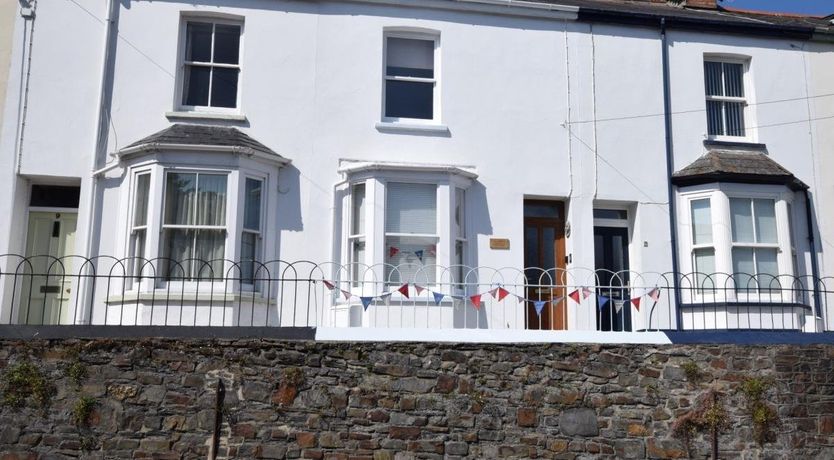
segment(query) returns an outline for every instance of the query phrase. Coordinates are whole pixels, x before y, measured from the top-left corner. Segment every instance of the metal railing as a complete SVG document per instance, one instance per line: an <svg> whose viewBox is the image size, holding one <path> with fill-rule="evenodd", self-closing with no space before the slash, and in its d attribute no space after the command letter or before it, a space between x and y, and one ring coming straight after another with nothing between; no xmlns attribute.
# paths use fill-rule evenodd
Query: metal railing
<svg viewBox="0 0 834 460"><path fill-rule="evenodd" d="M557 270L424 265L420 264L364 266L309 262L151 259L69 256L65 257L0 255L0 324L60 325L256 326L261 327L370 327L375 328L635 331L674 330L791 330L811 332L830 331L828 278L716 273L644 273L581 269Z"/></svg>

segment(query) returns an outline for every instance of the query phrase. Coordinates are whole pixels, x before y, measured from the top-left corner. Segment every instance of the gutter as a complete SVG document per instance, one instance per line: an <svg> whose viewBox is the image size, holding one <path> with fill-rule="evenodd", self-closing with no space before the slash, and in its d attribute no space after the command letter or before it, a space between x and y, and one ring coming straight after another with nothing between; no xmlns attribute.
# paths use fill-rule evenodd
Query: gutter
<svg viewBox="0 0 834 460"><path fill-rule="evenodd" d="M552 19L566 19L575 20L580 10L578 6L572 6L517 0L344 0L348 2L379 5L462 12L491 14L524 17Z"/></svg>
<svg viewBox="0 0 834 460"><path fill-rule="evenodd" d="M101 76L98 99L98 112L95 130L96 134L95 149L91 156L90 171L90 184L84 198L87 208L86 234L84 250L88 258L95 258L92 248L95 241L96 225L99 203L97 199L99 188L99 178L96 173L99 163L99 158L106 149L107 143L107 131L109 124L109 113L108 109L109 101L107 96L108 86L112 84L110 68L113 60L114 11L120 6L116 0L107 0L107 15L105 21L105 38L102 62ZM89 283L80 283L81 308L76 312L75 324L86 324L92 311L87 312L84 307L93 302L88 298L91 293Z"/></svg>
<svg viewBox="0 0 834 460"><path fill-rule="evenodd" d="M683 321L681 307L682 303L678 277L679 273L679 258L677 238L677 207L674 187L672 182L674 170L674 149L672 135L672 126L670 80L669 53L668 47L666 18L661 18L660 27L662 54L664 113L665 138L669 216L672 271L674 276L673 283L677 329L682 330Z"/></svg>
<svg viewBox="0 0 834 460"><path fill-rule="evenodd" d="M120 160L124 158L140 154L166 151L185 152L216 153L230 153L239 156L253 157L276 163L282 167L290 164L291 160L283 157L273 152L267 152L249 147L239 146L209 145L166 143L147 143L134 146L128 147L119 151L116 155ZM105 168L93 174L97 174L113 168Z"/></svg>

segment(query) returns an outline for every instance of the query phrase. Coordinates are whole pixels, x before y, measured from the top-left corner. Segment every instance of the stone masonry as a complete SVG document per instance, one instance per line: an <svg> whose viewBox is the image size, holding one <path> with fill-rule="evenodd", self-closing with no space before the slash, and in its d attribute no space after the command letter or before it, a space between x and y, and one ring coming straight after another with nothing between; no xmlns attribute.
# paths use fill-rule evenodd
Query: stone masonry
<svg viewBox="0 0 834 460"><path fill-rule="evenodd" d="M32 395L16 408L5 405L0 410L0 459L115 458L206 459L216 452L218 458L386 459L527 458L709 458L710 436L697 431L687 443L672 434L674 421L692 412L706 390L718 390L728 417L728 427L720 432L721 458L834 459L834 347L660 346L418 344L290 342L258 340L65 340L61 341L0 341L0 376L5 383L22 361L36 366L51 390L43 408ZM772 439L761 446L754 438L750 412L739 386L751 377L769 382L764 399L777 413ZM221 380L226 390L219 406L217 394Z"/></svg>

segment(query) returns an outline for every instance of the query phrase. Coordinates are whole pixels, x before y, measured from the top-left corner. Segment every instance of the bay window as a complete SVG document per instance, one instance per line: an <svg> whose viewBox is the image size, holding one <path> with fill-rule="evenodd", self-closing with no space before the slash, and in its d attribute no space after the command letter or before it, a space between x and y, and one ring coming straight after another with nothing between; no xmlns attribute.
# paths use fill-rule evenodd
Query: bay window
<svg viewBox="0 0 834 460"><path fill-rule="evenodd" d="M222 174L186 173L168 172L166 178L164 216L162 228L162 256L167 268L163 271L168 279L215 279L223 277L223 261L225 253L226 231L226 208L227 176Z"/></svg>
<svg viewBox="0 0 834 460"><path fill-rule="evenodd" d="M240 274L243 285L256 286L256 279L265 277L266 273L260 269L258 263L262 261L261 254L261 244L262 234L261 225L263 180L246 177L244 188L244 216L241 235L240 268Z"/></svg>
<svg viewBox="0 0 834 460"><path fill-rule="evenodd" d="M468 243L466 205L466 190L477 176L471 168L439 165L423 165L343 160L339 171L347 177L342 193L343 237L340 244L343 259L349 267L344 274L367 295L377 294L382 287L376 282L382 282L386 289L405 283L414 283L425 287L459 283L464 273L459 267L468 264Z"/></svg>
<svg viewBox="0 0 834 460"><path fill-rule="evenodd" d="M770 185L716 184L710 187L698 187L691 191L682 190L690 229L689 243L691 282L698 293L729 294L726 290L733 290L740 296L773 293L780 290L791 289L790 283L779 277L794 275L795 265L792 254L795 249L792 239L790 211L793 194L786 187Z"/></svg>

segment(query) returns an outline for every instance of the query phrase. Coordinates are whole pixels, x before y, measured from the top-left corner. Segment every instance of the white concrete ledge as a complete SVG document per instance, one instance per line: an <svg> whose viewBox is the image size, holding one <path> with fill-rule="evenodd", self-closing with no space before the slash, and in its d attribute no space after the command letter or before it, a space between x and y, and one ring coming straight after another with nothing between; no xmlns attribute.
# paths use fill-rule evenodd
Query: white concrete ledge
<svg viewBox="0 0 834 460"><path fill-rule="evenodd" d="M451 343L572 343L615 344L672 344L664 332L618 332L582 331L513 330L465 329L410 329L388 328L325 328L319 327L316 331L316 341L353 342L428 342Z"/></svg>
<svg viewBox="0 0 834 460"><path fill-rule="evenodd" d="M410 132L417 133L441 135L449 135L449 129L447 125L437 124L402 123L400 122L377 122L375 126L378 131L385 132L399 132L406 133Z"/></svg>
<svg viewBox="0 0 834 460"><path fill-rule="evenodd" d="M176 119L205 120L220 120L225 121L246 122L248 118L244 115L234 114L210 113L202 112L193 112L178 111L174 112L166 112L165 116L169 119L175 120Z"/></svg>

